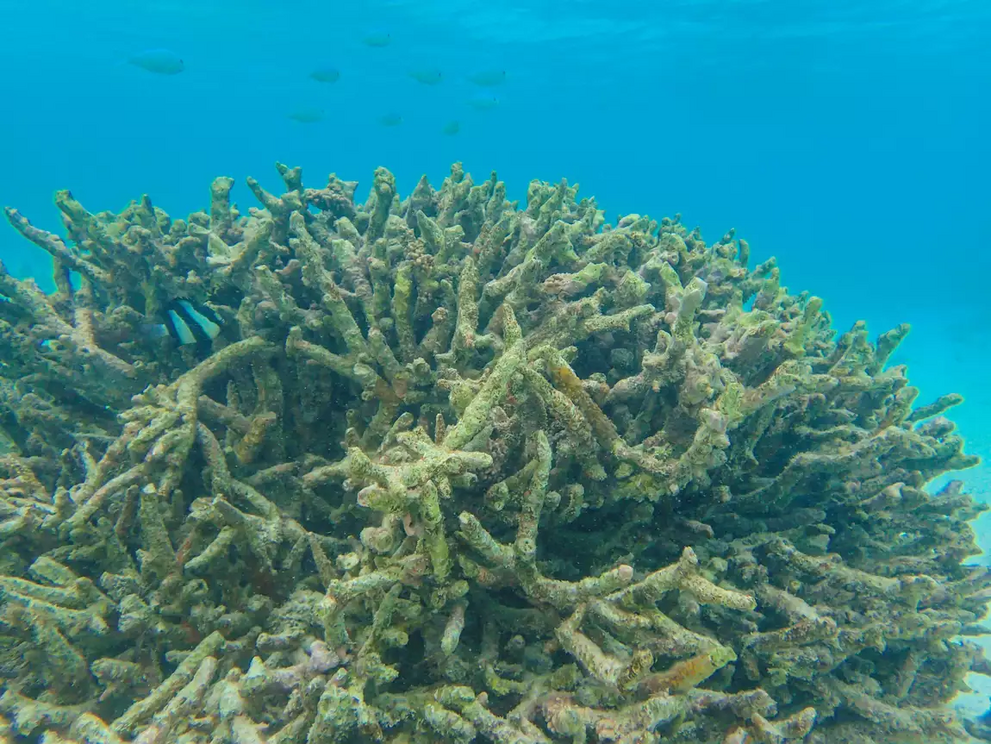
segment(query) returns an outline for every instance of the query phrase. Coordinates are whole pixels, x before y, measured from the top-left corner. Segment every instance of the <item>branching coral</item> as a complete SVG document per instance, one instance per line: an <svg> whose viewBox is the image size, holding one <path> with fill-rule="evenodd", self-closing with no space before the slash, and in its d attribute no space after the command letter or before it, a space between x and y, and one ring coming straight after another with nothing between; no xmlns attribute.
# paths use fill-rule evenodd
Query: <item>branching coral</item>
<svg viewBox="0 0 991 744"><path fill-rule="evenodd" d="M887 359L908 330L901 326L871 342L862 323L835 339L819 298L787 293L774 260L750 269L748 244L729 233L710 247L679 222L629 215L608 226L596 204L566 184L531 183L524 206L509 201L496 176L477 185L456 165L439 191L424 180L403 200L389 171L378 169L367 202L354 201L355 185L332 176L324 189L304 188L300 169L278 166L287 190L279 197L248 181L262 207L243 214L230 202L231 178L212 183L210 211L173 221L145 197L119 214L91 214L66 191L58 194L66 238L40 230L9 208L12 226L55 258L58 291L50 296L3 273L0 495L0 666L6 681L0 712L8 737L54 742L618 742L957 741L967 735L948 704L968 673L990 671L972 637L986 609L991 573L961 563L977 551L970 523L982 509L955 482L933 496L924 487L937 475L974 465L944 414L960 397L913 407L918 392ZM225 325L212 344L181 347L143 332L177 299L210 307Z"/></svg>

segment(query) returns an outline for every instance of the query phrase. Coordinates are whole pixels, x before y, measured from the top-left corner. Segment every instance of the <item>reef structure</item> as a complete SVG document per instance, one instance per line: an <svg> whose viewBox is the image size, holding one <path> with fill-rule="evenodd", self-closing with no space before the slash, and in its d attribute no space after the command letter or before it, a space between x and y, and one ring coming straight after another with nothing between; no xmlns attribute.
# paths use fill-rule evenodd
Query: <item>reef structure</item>
<svg viewBox="0 0 991 744"><path fill-rule="evenodd" d="M497 176L476 185L456 164L438 191L424 179L403 199L389 171L378 168L368 200L355 202L356 184L331 176L324 188L304 188L300 169L277 165L286 189L279 197L248 179L260 206L242 213L231 201L232 178L213 181L209 210L174 220L145 197L119 213L90 213L67 191L56 193L66 237L40 230L12 208L9 223L55 260L55 293L0 271L0 680L0 737L8 741L256 744L646 742L953 742L984 733L982 721L962 721L949 705L970 672L991 672L977 643L991 588L989 570L962 563L978 551L970 523L983 510L956 480L932 495L925 488L936 476L975 465L944 413L962 399L952 394L918 407L904 367L886 364L909 328L903 325L870 341L863 323L836 337L819 298L787 293L774 259L750 268L748 244L731 232L710 246L675 219L626 216L613 225L571 185L532 182L523 205L509 201ZM221 332L186 344L149 332L178 301L209 310Z"/></svg>

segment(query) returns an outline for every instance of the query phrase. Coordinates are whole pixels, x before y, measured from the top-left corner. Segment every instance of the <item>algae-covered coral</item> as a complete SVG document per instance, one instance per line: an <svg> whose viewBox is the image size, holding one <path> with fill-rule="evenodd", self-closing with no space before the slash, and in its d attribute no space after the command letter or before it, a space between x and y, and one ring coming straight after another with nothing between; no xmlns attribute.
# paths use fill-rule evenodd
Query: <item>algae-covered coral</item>
<svg viewBox="0 0 991 744"><path fill-rule="evenodd" d="M955 482L932 496L923 487L937 475L972 465L944 412L960 399L950 395L918 408L902 367L885 365L907 327L869 339L862 324L835 339L819 298L787 293L773 261L749 268L749 245L730 233L710 247L679 222L631 215L605 226L602 211L566 184L531 183L524 206L509 201L496 176L477 185L456 166L438 191L424 180L403 200L389 171L378 169L368 201L355 202L355 184L331 176L324 188L304 188L300 170L278 166L287 190L279 197L248 181L261 206L242 213L230 202L231 178L213 181L209 211L173 220L146 197L119 213L90 213L66 191L56 194L67 238L37 229L13 208L10 223L55 259L57 292L2 274L0 412L6 452L0 461L0 713L8 740L59 742L499 742L937 742L963 739L965 727L948 706L969 672L991 672L974 642L991 588L989 571L960 563L977 551L969 522L982 510ZM212 310L223 329L215 339L181 345L147 332L178 299Z"/></svg>

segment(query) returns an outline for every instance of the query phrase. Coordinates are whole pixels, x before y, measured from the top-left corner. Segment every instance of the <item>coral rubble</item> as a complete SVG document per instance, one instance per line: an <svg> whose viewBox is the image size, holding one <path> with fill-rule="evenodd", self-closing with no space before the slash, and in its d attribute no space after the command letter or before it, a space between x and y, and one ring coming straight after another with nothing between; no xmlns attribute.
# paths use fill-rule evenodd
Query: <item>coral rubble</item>
<svg viewBox="0 0 991 744"><path fill-rule="evenodd" d="M836 338L819 298L787 293L774 260L750 268L748 244L731 233L709 246L679 222L628 215L613 225L569 184L531 183L524 206L510 201L496 176L477 185L456 165L438 191L424 180L403 200L389 171L378 169L368 201L355 202L355 184L332 176L323 188L304 188L300 170L279 165L286 192L279 196L248 180L261 206L242 214L230 200L231 178L214 180L209 210L173 220L146 197L119 213L89 213L68 191L56 194L66 238L39 229L11 208L9 223L55 259L55 293L0 272L0 542L0 736L12 741L120 743L573 742L953 742L987 726L959 719L948 705L969 672L991 672L975 643L991 588L990 572L961 562L977 552L970 523L982 509L955 481L933 496L924 487L937 475L974 465L944 414L956 395L917 408L903 367L886 364L908 327L899 327L871 342L862 323ZM178 299L211 309L223 327L215 340L182 345L148 331Z"/></svg>

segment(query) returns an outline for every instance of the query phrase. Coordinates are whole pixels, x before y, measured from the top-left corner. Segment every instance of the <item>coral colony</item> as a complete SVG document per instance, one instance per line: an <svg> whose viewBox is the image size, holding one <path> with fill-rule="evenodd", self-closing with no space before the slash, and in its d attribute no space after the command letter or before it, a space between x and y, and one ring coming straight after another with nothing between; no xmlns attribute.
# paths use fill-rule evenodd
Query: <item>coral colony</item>
<svg viewBox="0 0 991 744"><path fill-rule="evenodd" d="M146 197L119 213L90 213L67 191L56 195L67 238L37 228L11 208L10 224L55 259L55 293L0 273L0 447L0 737L9 742L182 744L670 742L951 742L986 733L986 722L961 719L949 704L969 672L991 672L975 642L991 588L989 570L961 563L978 552L970 522L983 510L955 481L934 495L924 489L936 475L974 465L944 414L959 395L918 406L903 367L885 365L908 329L902 325L871 342L862 323L836 338L819 298L787 293L774 260L750 268L748 244L730 233L709 247L679 220L628 215L613 225L569 184L530 183L524 206L510 201L496 176L475 185L457 164L438 191L424 180L403 200L389 171L377 169L368 201L355 202L355 184L332 176L323 188L304 188L300 170L278 165L287 190L279 197L248 180L261 206L241 213L230 201L231 178L213 181L209 211L173 220Z"/></svg>

